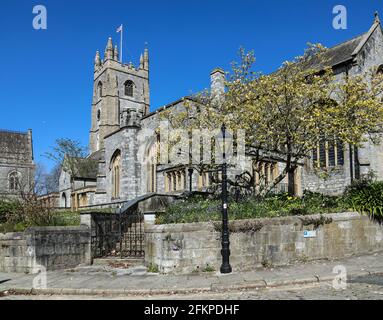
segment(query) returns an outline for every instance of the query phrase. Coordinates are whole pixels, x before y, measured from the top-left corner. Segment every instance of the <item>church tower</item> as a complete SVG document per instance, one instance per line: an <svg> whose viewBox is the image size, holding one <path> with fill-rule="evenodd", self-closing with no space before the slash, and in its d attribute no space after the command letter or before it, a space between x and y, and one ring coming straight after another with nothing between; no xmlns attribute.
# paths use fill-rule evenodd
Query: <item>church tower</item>
<svg viewBox="0 0 383 320"><path fill-rule="evenodd" d="M123 127L134 125L138 126L142 117L149 113L150 106L149 83L149 56L147 48L141 56L139 66L135 67L133 63L125 64L119 61L119 54L117 46L113 47L113 42L109 37L103 58L102 60L99 50L96 54L94 64L94 82L92 106L92 115L89 148L91 154L104 148L104 138Z"/></svg>

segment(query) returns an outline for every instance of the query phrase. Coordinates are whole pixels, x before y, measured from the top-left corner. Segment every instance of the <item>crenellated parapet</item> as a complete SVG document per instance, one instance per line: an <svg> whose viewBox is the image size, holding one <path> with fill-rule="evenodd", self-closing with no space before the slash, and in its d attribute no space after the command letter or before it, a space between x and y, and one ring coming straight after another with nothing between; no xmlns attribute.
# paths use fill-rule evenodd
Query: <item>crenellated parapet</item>
<svg viewBox="0 0 383 320"><path fill-rule="evenodd" d="M149 72L149 55L148 50L149 49L145 48L144 53L140 55L140 61L139 66L135 66L132 62L126 63L120 61L119 50L117 45L113 46L113 42L112 38L109 38L105 49L103 59L101 58L100 51L97 50L94 63L95 77L97 77L97 75L103 68L108 67L122 68L122 70L135 72L138 74L144 71Z"/></svg>

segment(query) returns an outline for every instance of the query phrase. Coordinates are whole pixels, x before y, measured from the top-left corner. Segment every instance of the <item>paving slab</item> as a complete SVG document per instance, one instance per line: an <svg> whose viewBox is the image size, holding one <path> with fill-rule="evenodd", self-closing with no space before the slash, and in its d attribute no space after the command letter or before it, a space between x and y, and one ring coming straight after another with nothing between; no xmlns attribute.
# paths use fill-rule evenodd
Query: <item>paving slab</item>
<svg viewBox="0 0 383 320"><path fill-rule="evenodd" d="M33 292L41 294L64 294L79 295L83 294L96 295L157 295L169 293L212 292L239 291L249 289L263 288L326 282L332 282L336 275L333 271L335 266L344 266L349 277L355 277L376 274L383 274L383 253L331 261L317 261L301 264L242 272L234 272L228 275L223 275L217 272L182 275L163 275L148 273L144 266L135 266L131 268L119 268L107 266L83 266L73 269L47 272L47 288L33 288L33 282L36 275L0 273L0 291L25 292Z"/></svg>

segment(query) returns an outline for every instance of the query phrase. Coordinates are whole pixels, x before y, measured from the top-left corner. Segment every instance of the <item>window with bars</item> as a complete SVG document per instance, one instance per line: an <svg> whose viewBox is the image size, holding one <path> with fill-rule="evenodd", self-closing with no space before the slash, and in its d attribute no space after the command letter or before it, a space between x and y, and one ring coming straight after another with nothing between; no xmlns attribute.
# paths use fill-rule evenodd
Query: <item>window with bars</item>
<svg viewBox="0 0 383 320"><path fill-rule="evenodd" d="M344 147L342 142L337 139L331 140L327 140L322 138L319 143L317 147L313 152L312 156L313 162L314 167L320 168L324 168L335 167L344 165Z"/></svg>

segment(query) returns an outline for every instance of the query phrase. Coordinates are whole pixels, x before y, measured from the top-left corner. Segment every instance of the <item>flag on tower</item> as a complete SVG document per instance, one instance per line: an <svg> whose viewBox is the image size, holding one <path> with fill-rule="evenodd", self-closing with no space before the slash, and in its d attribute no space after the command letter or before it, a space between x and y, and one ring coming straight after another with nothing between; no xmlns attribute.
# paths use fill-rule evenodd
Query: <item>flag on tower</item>
<svg viewBox="0 0 383 320"><path fill-rule="evenodd" d="M123 26L121 23L120 27L118 27L116 32L119 33L120 33L120 62L122 65L123 59Z"/></svg>

